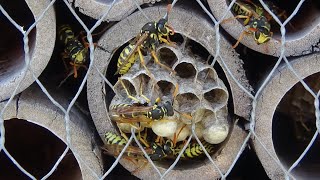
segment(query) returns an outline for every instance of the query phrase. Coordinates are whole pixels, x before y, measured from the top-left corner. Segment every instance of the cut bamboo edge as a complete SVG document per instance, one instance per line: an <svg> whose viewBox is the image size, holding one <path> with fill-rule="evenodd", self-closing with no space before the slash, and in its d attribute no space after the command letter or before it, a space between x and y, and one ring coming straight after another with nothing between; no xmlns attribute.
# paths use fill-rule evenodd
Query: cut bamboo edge
<svg viewBox="0 0 320 180"><path fill-rule="evenodd" d="M284 64L280 65L262 92L260 97L258 98L256 110L256 124L255 131L259 139L273 157L278 161L282 163L287 170L291 165L276 153L275 143L275 139L273 139L273 133L274 114L278 105L281 100L292 87L300 81L298 79L289 68L285 62ZM320 54L319 53L297 58L289 62L302 80L303 79L313 74L320 72ZM275 160L272 159L257 139L253 139L254 148L270 179L285 179L285 175ZM298 171L293 170L293 176L298 179L308 179L313 178L318 179L320 176L319 172L315 169L312 173L310 167L319 168L319 165L312 166L312 161L309 160L309 166L300 166ZM287 159L290 155L287 153Z"/></svg>
<svg viewBox="0 0 320 180"><path fill-rule="evenodd" d="M110 8L111 8L109 13L106 18L109 21L119 21L129 15L137 9L137 6L134 1L139 5L148 4L153 4L157 1L162 1L160 0L117 0L113 6L112 8L111 6L113 1L109 1L87 0L69 0L69 2L73 4L75 8L79 8L80 12L95 19L97 19L101 18L104 13Z"/></svg>
<svg viewBox="0 0 320 180"><path fill-rule="evenodd" d="M290 21L295 30L287 31L290 26L288 23L285 27L287 28L286 35L285 51L284 54L286 56L300 56L305 54L310 53L310 49L319 42L320 36L320 22L319 9L316 4L316 1L309 1L303 3L304 8L301 8L291 21ZM239 42L247 47L263 54L279 57L281 53L281 38L280 29L278 28L271 40L263 44L258 45L254 40L253 35L249 35L245 37ZM226 19L234 17L232 10L228 11L229 1L223 0L208 0L209 6L213 14L217 19L223 21L223 16L225 15L224 19ZM246 29L241 22L241 20L234 19L234 20L220 24L233 38L237 40L242 32L246 30ZM291 7L292 1L286 1ZM272 29L273 31L276 29Z"/></svg>
<svg viewBox="0 0 320 180"><path fill-rule="evenodd" d="M6 35L2 39L0 45L0 101L9 99L13 91L21 80L22 81L16 93L17 94L21 92L28 87L35 81L30 70L32 70L35 76L38 77L46 67L51 57L55 45L56 29L56 20L53 8L53 6L51 6L44 15L40 21L39 20L28 36L30 61L30 65L28 69L26 69L25 56L23 40L23 36L19 30L10 22L4 14L0 13L1 19L0 18L1 32ZM50 3L49 1L43 1L39 2L34 0L27 0L19 6L13 1L2 2L2 6L9 15L16 18L13 19L26 31L41 15ZM26 77L22 80L25 73L26 71Z"/></svg>
<svg viewBox="0 0 320 180"><path fill-rule="evenodd" d="M115 25L102 36L98 43L99 48L96 49L94 54L95 58L93 70L89 73L87 84L87 91L89 108L96 127L102 139L105 138L103 136L107 131L116 132L116 129L108 117L108 108L106 104L106 98L110 98L105 90L107 85L97 70L99 70L102 74L106 74L113 51L127 42L138 34L142 26L149 21L139 11L124 19ZM213 24L202 11L190 13L186 8L176 5L169 14L169 23L175 30L175 32L179 33L199 43L208 50L210 54L215 55L215 32ZM235 114L247 118L249 117L251 100L239 87L226 71L222 61L226 64L234 76L246 89L251 89L245 76L241 61L235 51L230 50L230 46L221 36L220 43L220 54L223 59L218 58L217 61L224 71L231 89ZM226 172L234 161L247 134L239 127L235 125L230 130L229 137L225 141L222 150L213 159L222 172ZM195 178L208 179L219 178L220 175L211 162L207 160L200 165L189 168L179 169L174 169L165 177L169 179L185 178L190 179ZM159 179L159 175L150 164L134 175L142 179ZM162 17L166 12L166 7L161 6L157 7L150 7L143 10L149 18L156 20ZM131 171L138 168L127 160L121 159L120 163L127 169ZM161 173L164 173L167 169L157 165L157 167Z"/></svg>
<svg viewBox="0 0 320 180"><path fill-rule="evenodd" d="M5 123L6 134L5 139L5 146L9 152L30 174L39 176L39 179L48 173L60 157L65 149L67 142L66 124L64 114L58 107L53 104L37 85L33 85L15 97L5 110L3 116ZM59 164L51 177L58 177L62 179L97 179L101 177L103 173L103 166L101 158L101 152L99 147L93 137L94 133L90 127L86 124L86 117L77 108L73 107L69 113L70 117L69 125L70 131L70 150ZM66 108L69 103L62 94L52 93L56 101ZM14 134L22 134L30 138L23 141L15 139ZM21 149L14 146L10 148L10 144L20 143L30 145ZM13 129L20 129L20 132L11 132L9 127L17 127ZM7 102L6 100L0 104L1 111ZM30 137L29 134L40 134L40 136ZM43 174L39 175L39 171L46 170ZM14 175L9 173L4 175L9 177ZM11 165L5 163L5 167ZM33 155L28 156L28 152ZM22 158L21 153L25 155Z"/></svg>

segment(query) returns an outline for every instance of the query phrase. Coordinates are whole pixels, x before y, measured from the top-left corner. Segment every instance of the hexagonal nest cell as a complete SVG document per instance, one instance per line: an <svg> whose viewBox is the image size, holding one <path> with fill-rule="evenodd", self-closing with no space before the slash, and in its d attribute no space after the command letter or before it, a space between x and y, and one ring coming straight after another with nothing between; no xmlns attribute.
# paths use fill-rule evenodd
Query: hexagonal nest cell
<svg viewBox="0 0 320 180"><path fill-rule="evenodd" d="M135 109L153 107L153 110L158 106L168 110L168 102L173 108L173 115L168 113L164 115L163 119L157 120L150 120L151 123L139 123L144 129L152 127L148 132L146 140L149 144L154 141L156 137L161 136L165 139L173 139L174 135L178 136L181 134L186 137L191 136L191 126L192 122L197 123L195 133L202 136L202 131L207 132L211 132L216 129L220 131L209 134L204 134L204 139L215 139L207 142L215 149L209 153L213 154L218 152L222 142L227 138L229 131L229 126L227 104L228 106L229 93L222 80L220 80L214 68L206 63L207 59L200 55L195 54L195 49L191 49L193 45L202 46L186 37L177 34L172 39L180 40L173 46L175 47L161 44L156 53L161 62L175 71L174 73L154 63L150 55L143 56L151 75L144 68L139 66L139 59L125 75L121 76L114 86L115 95L111 101L107 102L107 107L110 102L109 110L117 104L125 103L132 107L131 109ZM151 109L149 111L133 113L130 111L125 111L130 113L124 115L133 116L133 118L144 116L142 119L146 119L147 113L152 111ZM110 65L114 64L117 59L124 46L113 55ZM177 142L176 147L180 146L186 138L179 138L179 142ZM204 153L200 156L195 158L195 160L202 159L199 157L205 157ZM155 129L159 130L160 126L162 132L158 133ZM205 124L201 123L205 118ZM124 129L120 130L124 132L128 131ZM128 94L133 97L129 99ZM117 127L123 128L123 125ZM121 112L117 115L121 116ZM143 131L142 134L147 131Z"/></svg>

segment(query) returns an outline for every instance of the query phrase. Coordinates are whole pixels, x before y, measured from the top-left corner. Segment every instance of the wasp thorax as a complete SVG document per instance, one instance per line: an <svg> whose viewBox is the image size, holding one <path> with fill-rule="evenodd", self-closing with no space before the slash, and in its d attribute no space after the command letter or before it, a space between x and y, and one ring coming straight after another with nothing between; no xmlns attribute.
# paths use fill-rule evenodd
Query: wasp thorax
<svg viewBox="0 0 320 180"><path fill-rule="evenodd" d="M150 33L156 33L157 31L155 22L150 22L146 23L143 27L142 26L141 33L149 32Z"/></svg>

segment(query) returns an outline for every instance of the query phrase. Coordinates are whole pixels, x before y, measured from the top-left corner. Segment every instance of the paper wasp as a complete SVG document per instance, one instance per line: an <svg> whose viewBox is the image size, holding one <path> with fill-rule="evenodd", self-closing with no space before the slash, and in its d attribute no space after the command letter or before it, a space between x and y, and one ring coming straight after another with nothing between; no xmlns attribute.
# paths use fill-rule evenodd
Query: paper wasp
<svg viewBox="0 0 320 180"><path fill-rule="evenodd" d="M288 17L286 11L280 8L273 2L269 0L265 0L264 2L274 15L276 15L280 21L284 22ZM260 7L255 4L250 0L246 0L247 2L251 4L256 8L256 12L260 15L266 17L269 22L271 22L272 25L278 25L274 19L271 14L269 14L266 10L261 7ZM289 22L290 27L293 29L295 29L291 23Z"/></svg>
<svg viewBox="0 0 320 180"><path fill-rule="evenodd" d="M172 72L175 72L171 68L161 63L158 58L156 54L156 49L160 43L165 43L173 47L173 43L169 40L169 35L174 35L174 29L168 25L168 14L172 6L168 5L167 11L166 15L157 22L153 21L154 22L149 22L144 25L140 31L139 35L134 39L134 41L129 43L129 45L124 48L120 54L117 65L117 72L114 74L118 74L122 75L127 73L135 62L138 57L139 57L141 65L146 69L147 73L151 76L150 72L146 66L143 56L150 52L153 58L155 63L156 63L162 67L167 69Z"/></svg>
<svg viewBox="0 0 320 180"><path fill-rule="evenodd" d="M84 65L87 59L88 51L89 44L85 41L85 36L82 36L81 41L78 40L78 37L76 37L70 25L64 24L59 27L58 32L59 36L59 40L63 43L64 47L64 51L62 54L64 61L65 68L68 69L68 67L65 61L65 60L69 60L69 64L73 67L73 69L70 73L70 75L74 74L74 78L77 78L78 74L77 75L77 70L81 67L85 68L87 69L88 68Z"/></svg>
<svg viewBox="0 0 320 180"><path fill-rule="evenodd" d="M72 74L76 79L78 76L78 71L80 67L87 69L87 67L85 64L88 58L89 54L89 43L85 40L86 36L84 35L84 31L81 31L78 36L75 36L75 34L71 26L67 24L64 24L59 27L58 32L59 39L61 43L64 47L64 51L62 54L63 62L66 70L69 70L69 65L73 66L71 70L68 74L66 78L62 81L60 83L59 88ZM100 35L113 25L115 23L110 23L99 32L91 35L93 36L91 37ZM95 43L93 43L94 47L98 45Z"/></svg>
<svg viewBox="0 0 320 180"><path fill-rule="evenodd" d="M147 106L139 104L135 105L125 104L119 104L111 106L111 116L114 116L116 119L119 115L120 118L131 118L132 122L138 121L137 122L141 121L139 119L135 120L134 119L134 118L138 118L140 116L144 116L149 119L152 120L161 120L163 117L168 116L172 116L174 112L173 113L173 108L171 102L167 101L162 105L158 105L158 103L157 103L153 106ZM145 120L148 121L150 120Z"/></svg>
<svg viewBox="0 0 320 180"><path fill-rule="evenodd" d="M237 41L232 47L232 48L236 48L242 39L244 35L252 34L254 38L254 39L258 45L264 43L268 42L271 38L273 34L274 33L269 30L271 30L271 26L269 21L263 14L264 10L262 7L255 5L253 6L251 1L250 0L248 4L240 0L236 1L232 7L232 10L237 14L235 17L223 20L222 24L233 19L244 19L243 25L247 27L247 31L243 31L239 37Z"/></svg>
<svg viewBox="0 0 320 180"><path fill-rule="evenodd" d="M107 132L105 135L105 144L102 148L106 154L113 156L118 156L121 152L127 143L128 141L124 138L123 137L118 135L111 132ZM151 143L151 147L145 147L144 150L151 160L156 161L162 160L170 154L173 154L172 148L172 144L168 141L167 143L163 145L157 142L153 142ZM132 172L136 172L144 167L148 163L146 159L145 155L142 150L138 147L131 145L129 145L127 149L125 151L122 157L132 162L133 164L137 165L140 159L141 160L145 163Z"/></svg>
<svg viewBox="0 0 320 180"><path fill-rule="evenodd" d="M163 104L164 105L160 105L156 104L152 106L147 106L139 104L132 105L128 104L121 104L115 105L110 108L110 118L118 124L121 123L127 123L137 130L138 130L139 135L143 127L140 125L144 122L144 127L150 127L152 122L155 121L162 120L166 120L163 118L167 116L171 116L174 114L173 109L171 102L168 101ZM124 134L120 128L119 127L121 135L127 139L126 135ZM142 139L141 140L147 147L149 146L147 142ZM135 123L139 123L139 127L135 126Z"/></svg>

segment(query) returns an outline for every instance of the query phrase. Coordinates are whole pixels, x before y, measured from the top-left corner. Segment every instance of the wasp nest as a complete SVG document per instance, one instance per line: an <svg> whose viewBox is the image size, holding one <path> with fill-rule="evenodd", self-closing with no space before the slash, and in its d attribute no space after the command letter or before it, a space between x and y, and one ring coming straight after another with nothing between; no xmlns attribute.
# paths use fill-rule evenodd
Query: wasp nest
<svg viewBox="0 0 320 180"><path fill-rule="evenodd" d="M140 67L140 63L135 63L128 73L120 77L122 83L118 80L114 87L116 94L112 101L110 106L125 103L131 104L134 102L128 96L124 88L124 85L130 94L141 102L148 102L149 98L151 106L159 96L163 102L170 101L175 109L174 115L165 117L166 121L156 121L150 126L157 136L172 138L175 133L179 134L178 141L185 140L187 136L191 135L191 126L192 122L196 123L196 133L199 138L203 138L208 142L212 144L218 144L225 140L229 131L227 104L229 96L227 89L223 82L218 76L214 68L207 63L204 59L194 54L190 49L184 37L182 42L173 46L163 45L158 48L157 53L160 61L173 69L176 73L173 73L153 62L151 56L145 56L144 58L150 73L145 69ZM129 128L122 125L119 128L124 132L128 132Z"/></svg>

